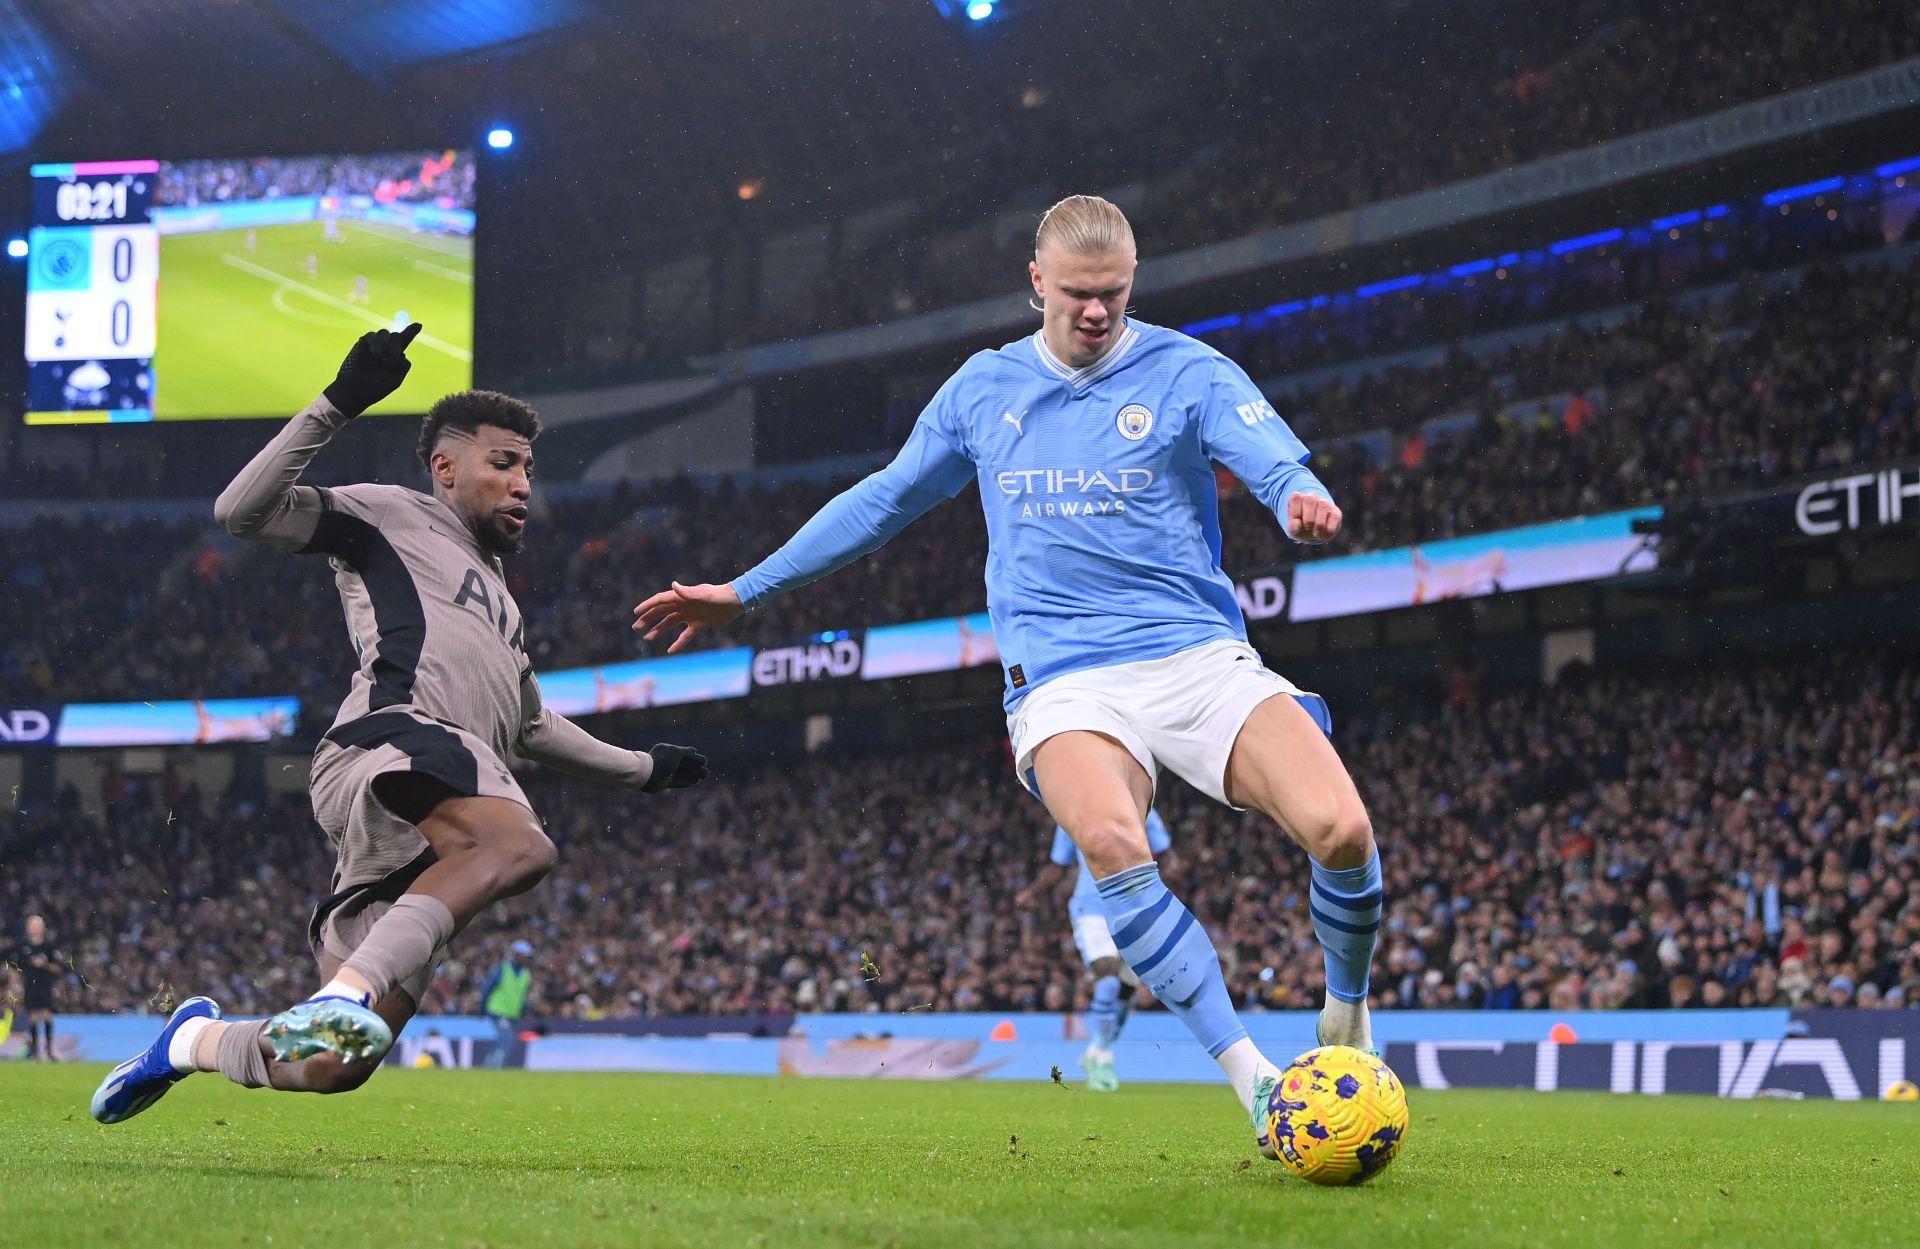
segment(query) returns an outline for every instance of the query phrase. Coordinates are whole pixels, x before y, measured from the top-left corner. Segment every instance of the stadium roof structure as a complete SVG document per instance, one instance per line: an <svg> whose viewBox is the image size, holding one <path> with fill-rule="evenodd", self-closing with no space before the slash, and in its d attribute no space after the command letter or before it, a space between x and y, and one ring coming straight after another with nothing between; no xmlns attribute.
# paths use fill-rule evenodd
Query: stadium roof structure
<svg viewBox="0 0 1920 1249"><path fill-rule="evenodd" d="M269 0L284 17L360 71L377 75L420 62L518 47L598 15L586 0L331 0L322 6L293 0Z"/></svg>
<svg viewBox="0 0 1920 1249"><path fill-rule="evenodd" d="M689 225L701 225L749 179L771 188L754 210L762 224L789 211L802 220L937 180L954 213L1004 200L1009 185L1123 173L1142 153L1123 136L1165 112L1172 98L1203 135L1226 94L1191 90L1217 71L1223 43L1245 50L1340 28L1341 0L1217 0L1201 23L1156 0L1113 0L1133 35L1090 52L1079 8L1033 0L1005 6L1013 20L953 22L924 0L841 0L811 7L784 0L154 0L0 0L0 150L45 159L86 159L106 151L168 157L386 150L476 139L492 125L507 123L526 141L514 156L523 165L541 155L597 165L596 186L663 195ZM966 184L982 184L978 203L967 204Z"/></svg>
<svg viewBox="0 0 1920 1249"><path fill-rule="evenodd" d="M318 83L384 85L400 71L452 58L497 56L522 50L607 14L587 0L328 0L323 5L300 0L0 0L0 152L30 149L59 111L82 96L108 117L155 105L165 114L195 81L217 91L226 111L273 113L280 107L279 93ZM179 120L196 125L200 116L188 111Z"/></svg>

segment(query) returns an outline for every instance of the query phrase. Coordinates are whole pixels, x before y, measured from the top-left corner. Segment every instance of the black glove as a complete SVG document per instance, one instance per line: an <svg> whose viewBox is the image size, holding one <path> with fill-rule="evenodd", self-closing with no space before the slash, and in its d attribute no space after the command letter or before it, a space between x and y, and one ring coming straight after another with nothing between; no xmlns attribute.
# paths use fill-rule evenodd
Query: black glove
<svg viewBox="0 0 1920 1249"><path fill-rule="evenodd" d="M658 793L671 789L684 789L699 783L707 778L710 770L706 756L691 748L663 743L654 745L649 752L654 765L651 777L641 788L642 792Z"/></svg>
<svg viewBox="0 0 1920 1249"><path fill-rule="evenodd" d="M381 329L362 335L349 352L333 382L324 389L323 394L335 408L348 417L356 417L397 390L412 366L405 354L406 349L421 330L422 324L415 322L400 331Z"/></svg>

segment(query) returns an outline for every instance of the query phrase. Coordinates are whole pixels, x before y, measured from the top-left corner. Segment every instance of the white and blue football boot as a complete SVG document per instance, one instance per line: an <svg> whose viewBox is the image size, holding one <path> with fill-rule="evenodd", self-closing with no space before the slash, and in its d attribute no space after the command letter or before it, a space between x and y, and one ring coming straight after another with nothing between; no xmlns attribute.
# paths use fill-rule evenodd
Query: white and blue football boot
<svg viewBox="0 0 1920 1249"><path fill-rule="evenodd" d="M222 1017L218 1005L208 997L196 996L181 1003L171 1014L156 1040L145 1051L115 1066L94 1093L90 1106L92 1117L102 1124L116 1124L139 1114L157 1102L176 1083L192 1073L175 1070L169 1058L170 1042L183 1024L197 1017L216 1021Z"/></svg>
<svg viewBox="0 0 1920 1249"><path fill-rule="evenodd" d="M386 1022L361 1000L337 996L312 998L270 1018L265 1035L277 1059L287 1063L325 1054L348 1062L379 1061L392 1046L392 1033Z"/></svg>

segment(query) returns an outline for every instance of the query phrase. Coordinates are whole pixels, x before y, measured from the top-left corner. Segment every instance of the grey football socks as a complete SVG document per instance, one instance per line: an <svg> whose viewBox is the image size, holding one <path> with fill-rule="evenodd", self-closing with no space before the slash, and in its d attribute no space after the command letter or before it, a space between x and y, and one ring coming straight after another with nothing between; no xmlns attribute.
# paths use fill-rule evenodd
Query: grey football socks
<svg viewBox="0 0 1920 1249"><path fill-rule="evenodd" d="M454 917L443 902L427 894L407 893L374 923L343 967L363 977L371 987L370 1002L378 1003L389 991L433 963L441 949L452 939L456 928Z"/></svg>
<svg viewBox="0 0 1920 1249"><path fill-rule="evenodd" d="M268 1021L262 1020L231 1023L218 1038L216 1050L217 1070L233 1082L248 1088L267 1087L270 1083L268 1061L262 1050L261 1043Z"/></svg>

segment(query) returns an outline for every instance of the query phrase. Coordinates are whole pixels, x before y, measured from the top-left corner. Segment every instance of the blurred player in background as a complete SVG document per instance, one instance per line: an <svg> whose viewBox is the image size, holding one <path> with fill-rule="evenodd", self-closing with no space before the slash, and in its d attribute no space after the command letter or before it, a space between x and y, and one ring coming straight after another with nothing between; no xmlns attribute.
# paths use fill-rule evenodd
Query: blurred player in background
<svg viewBox="0 0 1920 1249"><path fill-rule="evenodd" d="M637 605L634 627L650 638L679 627L670 649L874 550L922 514L977 480L990 536L986 570L989 610L1007 682L1005 702L1018 775L1071 837L1094 877L1120 956L1185 1023L1223 1070L1252 1121L1261 1152L1272 1158L1263 1109L1279 1074L1240 1024L1209 936L1160 880L1144 827L1162 766L1219 802L1261 810L1311 855L1311 917L1324 951L1328 997L1317 1027L1321 1043L1373 1047L1366 999L1383 893L1371 822L1327 735L1331 722L1324 701L1266 669L1249 643L1232 583L1222 570L1215 460L1233 472L1299 542L1324 543L1339 533L1343 515L1305 463L1309 454L1239 366L1197 339L1126 317L1137 259L1132 229L1118 208L1102 198L1076 195L1054 205L1039 224L1029 276L1043 324L1032 336L974 356L934 395L895 461L832 500L774 555L729 584L674 585Z"/></svg>
<svg viewBox="0 0 1920 1249"><path fill-rule="evenodd" d="M1114 1050L1129 1012L1138 977L1121 962L1095 880L1066 829L1056 828L1048 862L1033 882L1015 897L1015 905L1024 910L1049 894L1069 870L1079 867L1068 906L1073 941L1096 984L1088 1014L1089 1044L1080 1061L1091 1089L1102 1092L1116 1091L1119 1087ZM1169 831L1157 811L1148 810L1145 825L1149 849L1158 861L1171 844Z"/></svg>
<svg viewBox="0 0 1920 1249"><path fill-rule="evenodd" d="M654 793L693 785L706 776L706 760L694 750L663 744L643 753L605 743L544 706L524 646L522 615L505 585L502 557L519 552L528 520L537 416L528 404L492 391L462 391L435 402L422 425L417 451L433 480L432 495L390 484L318 488L296 484L311 460L347 422L395 392L411 367L404 351L422 327L362 335L329 386L243 469L214 505L227 531L288 551L329 556L360 665L346 699L315 753L310 783L315 816L338 849L332 888L311 917L310 939L323 984L312 997L267 1021L225 1022L213 1000L198 996L178 1006L151 1047L113 1069L92 1098L93 1117L114 1124L142 1112L188 1073L215 1070L244 1086L320 1092L348 1091L366 1081L415 1010L449 941L481 910L538 884L555 862L555 850L504 761L511 753L580 776Z"/></svg>
<svg viewBox="0 0 1920 1249"><path fill-rule="evenodd" d="M57 1062L54 1045L55 990L66 960L51 940L43 917L35 914L25 917L24 939L9 952L7 961L17 968L21 981L20 1009L27 1021L28 1035L26 1058Z"/></svg>

